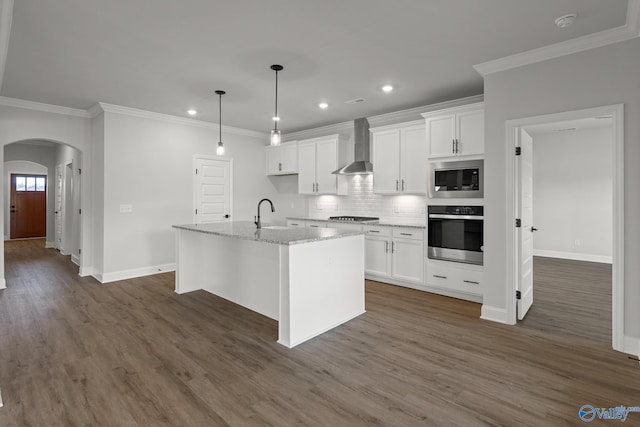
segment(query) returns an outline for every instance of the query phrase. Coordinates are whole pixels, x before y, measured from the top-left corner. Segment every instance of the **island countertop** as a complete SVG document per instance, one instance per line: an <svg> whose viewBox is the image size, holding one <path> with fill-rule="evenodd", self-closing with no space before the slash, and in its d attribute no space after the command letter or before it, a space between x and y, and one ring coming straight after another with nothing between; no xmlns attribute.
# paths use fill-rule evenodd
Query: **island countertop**
<svg viewBox="0 0 640 427"><path fill-rule="evenodd" d="M235 221L233 222L189 224L181 225L173 225L173 228L190 231L246 240L257 241L281 245L292 245L319 241L363 234L359 231L346 230L327 228L294 228L282 226L276 226L264 225L262 229L257 229L254 223L247 221Z"/></svg>

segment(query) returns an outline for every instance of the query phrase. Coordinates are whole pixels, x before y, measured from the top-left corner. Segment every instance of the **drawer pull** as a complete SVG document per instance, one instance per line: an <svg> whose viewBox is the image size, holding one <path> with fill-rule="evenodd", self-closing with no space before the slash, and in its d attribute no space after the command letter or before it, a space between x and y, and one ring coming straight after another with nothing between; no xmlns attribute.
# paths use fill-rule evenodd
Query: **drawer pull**
<svg viewBox="0 0 640 427"><path fill-rule="evenodd" d="M308 227L315 228L319 228L319 226L317 225L311 225Z"/></svg>
<svg viewBox="0 0 640 427"><path fill-rule="evenodd" d="M432 276L436 278L447 279L447 276L437 275L433 274L435 275Z"/></svg>
<svg viewBox="0 0 640 427"><path fill-rule="evenodd" d="M465 283L479 285L479 282L475 281L465 280L462 281Z"/></svg>
<svg viewBox="0 0 640 427"><path fill-rule="evenodd" d="M407 236L413 236L413 234L411 233L402 233L401 231L400 235Z"/></svg>
<svg viewBox="0 0 640 427"><path fill-rule="evenodd" d="M296 223L291 223L292 226L297 226L300 224Z"/></svg>

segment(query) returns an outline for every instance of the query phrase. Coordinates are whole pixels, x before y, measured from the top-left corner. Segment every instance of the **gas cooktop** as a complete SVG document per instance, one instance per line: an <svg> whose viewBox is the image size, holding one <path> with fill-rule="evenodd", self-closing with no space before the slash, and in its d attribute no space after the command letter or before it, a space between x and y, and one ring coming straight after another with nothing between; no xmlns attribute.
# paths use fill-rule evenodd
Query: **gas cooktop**
<svg viewBox="0 0 640 427"><path fill-rule="evenodd" d="M350 216L331 216L333 217L329 217L329 220L339 221L352 222L368 222L377 221L380 219L377 217L372 217Z"/></svg>

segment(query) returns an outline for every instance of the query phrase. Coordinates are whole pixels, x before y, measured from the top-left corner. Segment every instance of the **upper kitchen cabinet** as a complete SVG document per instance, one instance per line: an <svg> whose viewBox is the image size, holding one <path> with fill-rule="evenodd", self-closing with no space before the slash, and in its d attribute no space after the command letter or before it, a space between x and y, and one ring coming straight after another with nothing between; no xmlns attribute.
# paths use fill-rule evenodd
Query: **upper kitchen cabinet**
<svg viewBox="0 0 640 427"><path fill-rule="evenodd" d="M266 175L283 175L298 174L298 147L297 142L293 141L293 142L282 143L281 145L275 146L269 146L265 147L266 167Z"/></svg>
<svg viewBox="0 0 640 427"><path fill-rule="evenodd" d="M427 168L427 153L424 122L420 121L371 129L372 133L373 191L378 194L426 194Z"/></svg>
<svg viewBox="0 0 640 427"><path fill-rule="evenodd" d="M332 135L330 136L311 139L298 142L298 175L299 193L316 195L325 194L339 194L338 181L337 175L331 173L348 161L348 157L346 144L342 142L339 135Z"/></svg>
<svg viewBox="0 0 640 427"><path fill-rule="evenodd" d="M430 112L422 114L425 119L427 146L429 150L428 157L433 158L464 156L478 156L484 154L484 112L483 103L476 103L465 106Z"/></svg>

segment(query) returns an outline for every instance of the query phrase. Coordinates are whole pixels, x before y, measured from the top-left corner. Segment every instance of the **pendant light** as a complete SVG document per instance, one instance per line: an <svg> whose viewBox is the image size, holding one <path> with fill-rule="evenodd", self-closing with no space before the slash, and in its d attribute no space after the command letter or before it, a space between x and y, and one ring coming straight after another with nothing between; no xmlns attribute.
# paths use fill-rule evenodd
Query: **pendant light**
<svg viewBox="0 0 640 427"><path fill-rule="evenodd" d="M221 101L222 95L223 95L227 92L220 90L216 90L215 93L219 95L219 141L217 145L217 149L216 151L217 155L224 155L225 151L225 149L224 145L222 141L222 129L221 108Z"/></svg>
<svg viewBox="0 0 640 427"><path fill-rule="evenodd" d="M280 145L281 141L281 132L278 128L278 123L279 119L278 112L278 72L283 70L283 66L275 64L269 68L276 72L275 99L275 114L273 118L274 122L274 127L271 131L270 145L275 146Z"/></svg>

